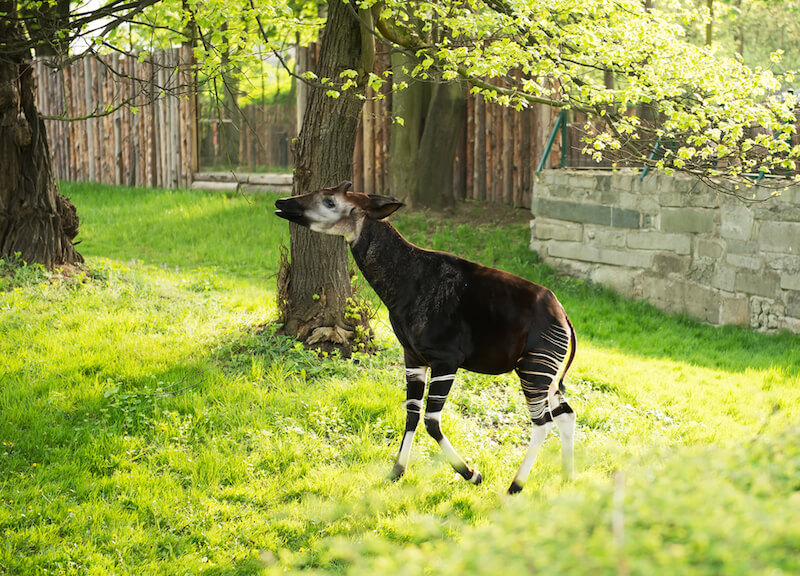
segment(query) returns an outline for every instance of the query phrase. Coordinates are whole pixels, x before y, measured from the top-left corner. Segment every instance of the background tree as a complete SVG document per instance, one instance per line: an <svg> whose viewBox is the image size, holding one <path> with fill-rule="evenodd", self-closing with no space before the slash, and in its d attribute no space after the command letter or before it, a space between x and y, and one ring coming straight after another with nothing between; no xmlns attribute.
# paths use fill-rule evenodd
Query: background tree
<svg viewBox="0 0 800 576"><path fill-rule="evenodd" d="M31 62L31 49L35 47L42 53L54 53L57 48L64 7L63 2L50 5L44 4L37 10L28 10L28 16L21 17L15 0L1 0L0 5L0 167L0 257L17 254L26 261L48 265L80 263L83 259L72 244L78 230L78 218L74 206L59 194L51 167L51 159L45 126L36 107L36 91Z"/></svg>
<svg viewBox="0 0 800 576"><path fill-rule="evenodd" d="M389 170L392 193L414 207L422 206L440 208L452 205L456 199L453 193L453 167L458 147L452 145L442 146L442 142L454 143L458 141L465 127L466 113L466 83L460 79L445 80L435 72L428 78L415 77L412 72L419 63L415 55L407 51L395 50L392 54L392 73L394 85L401 88L393 94L392 108L396 120L391 126ZM424 38L429 45L438 43L439 28L429 26L412 12L406 16L413 25L415 37ZM413 44L412 36L405 34L403 42L408 45ZM384 22L381 28L399 33L398 27L389 28Z"/></svg>
<svg viewBox="0 0 800 576"><path fill-rule="evenodd" d="M317 82L311 85L295 155L294 194L302 194L350 180L359 118L363 104L366 82L374 57L374 39L361 26L350 5L340 2L331 2L321 40L320 57L316 76L323 79L348 78L351 89L342 94ZM291 264L282 271L280 308L285 332L310 344L328 348L337 347L349 354L357 327L365 321L357 314L345 315L345 308L351 296L351 287L346 243L343 238L318 234L291 223ZM362 11L362 16L371 20L370 11Z"/></svg>

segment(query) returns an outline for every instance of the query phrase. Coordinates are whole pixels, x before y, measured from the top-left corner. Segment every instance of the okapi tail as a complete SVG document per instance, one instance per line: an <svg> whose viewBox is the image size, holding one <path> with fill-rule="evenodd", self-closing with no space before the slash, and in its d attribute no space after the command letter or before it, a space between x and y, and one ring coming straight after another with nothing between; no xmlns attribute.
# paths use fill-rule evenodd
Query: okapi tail
<svg viewBox="0 0 800 576"><path fill-rule="evenodd" d="M562 373L558 385L561 392L565 391L564 383L564 378L566 374L569 369L575 355L576 351L576 337L574 328L568 316L564 315L570 328L570 354Z"/></svg>

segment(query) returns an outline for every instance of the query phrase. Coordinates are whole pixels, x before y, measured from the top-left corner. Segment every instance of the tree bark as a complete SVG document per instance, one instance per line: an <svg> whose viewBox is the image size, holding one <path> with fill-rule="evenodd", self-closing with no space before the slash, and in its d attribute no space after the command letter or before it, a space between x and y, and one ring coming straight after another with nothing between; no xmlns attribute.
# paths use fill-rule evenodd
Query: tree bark
<svg viewBox="0 0 800 576"><path fill-rule="evenodd" d="M395 84L408 81L408 87L393 94L392 105L392 115L402 119L402 122L396 122L392 124L390 135L390 149L389 164L390 188L392 195L406 200L413 196L418 183L417 165L421 135L424 127L424 116L426 99L424 83L415 80L402 70L414 68L413 60L407 55L397 52L392 55L392 73Z"/></svg>
<svg viewBox="0 0 800 576"><path fill-rule="evenodd" d="M393 75L395 82L405 81L409 83L407 88L393 95L393 115L401 117L404 123L393 123L391 133L390 176L392 194L403 199L412 207L443 208L454 204L454 166L458 149L457 143L461 137L466 121L466 90L464 84L458 81L429 84L413 79L403 72L403 67L410 70L415 64L412 58L404 54L397 53L392 56Z"/></svg>
<svg viewBox="0 0 800 576"><path fill-rule="evenodd" d="M323 349L338 348L349 354L356 322L345 316L345 305L352 295L346 245L344 238L319 234L290 223L291 263L281 274L279 280L286 300L281 303L285 333ZM352 179L353 154L362 102L353 91L343 92L337 99L326 95L326 89L311 85L308 91L308 101L297 145L294 184L294 194L302 194ZM363 50L360 24L343 2L331 2L328 7L328 18L323 32L317 76L336 80L344 69L371 70L371 62L364 62L371 57ZM363 95L363 86L359 86L359 90Z"/></svg>
<svg viewBox="0 0 800 576"><path fill-rule="evenodd" d="M466 121L466 91L463 83L459 81L434 84L432 91L416 161L418 176L417 186L409 191L409 205L416 207L422 206L439 209L454 205L454 165L458 148L457 143L461 137ZM414 171L416 166L408 166L405 170Z"/></svg>
<svg viewBox="0 0 800 576"><path fill-rule="evenodd" d="M6 39L3 58L0 58L0 257L18 253L25 261L49 266L80 263L84 260L74 247L72 241L77 234L79 221L76 210L70 201L59 194L52 169L50 153L45 126L36 107L36 87L29 49L14 50L14 43L24 44L24 34L16 20L16 1L2 0L0 10L8 15L0 19L0 38Z"/></svg>

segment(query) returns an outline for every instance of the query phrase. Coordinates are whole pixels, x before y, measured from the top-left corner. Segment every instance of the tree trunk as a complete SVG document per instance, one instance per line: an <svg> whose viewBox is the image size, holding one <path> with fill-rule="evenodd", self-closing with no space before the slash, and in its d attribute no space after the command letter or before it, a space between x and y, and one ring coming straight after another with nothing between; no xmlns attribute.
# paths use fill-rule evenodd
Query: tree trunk
<svg viewBox="0 0 800 576"><path fill-rule="evenodd" d="M454 203L454 166L458 149L457 145L466 123L466 90L462 82L439 82L431 85L411 78L403 72L403 67L410 69L415 66L414 60L405 54L397 53L391 56L394 82L408 81L408 87L393 95L393 115L401 117L404 122L392 124L391 131L390 177L392 194L403 199L413 207L444 208Z"/></svg>
<svg viewBox="0 0 800 576"><path fill-rule="evenodd" d="M392 53L392 72L395 85L405 81L409 85L404 89L393 94L392 105L392 115L402 119L402 123L396 121L391 127L389 164L390 188L392 195L407 200L414 196L418 180L417 165L420 141L424 126L424 116L426 109L425 83L416 81L403 71L403 67L410 70L414 66L412 58L402 53Z"/></svg>
<svg viewBox="0 0 800 576"><path fill-rule="evenodd" d="M350 351L356 321L345 317L345 307L351 292L346 243L343 238L320 234L290 223L291 265L280 274L281 302L285 333L323 349L338 348L346 354ZM308 93L308 101L296 150L294 194L302 194L352 179L353 153L362 103L352 91L342 93L338 98L327 97L325 88L310 86ZM351 13L347 5L341 2L331 2L328 7L328 18L323 32L317 76L338 79L341 71L351 69L362 71L371 69L371 62L364 62L362 43L360 24Z"/></svg>
<svg viewBox="0 0 800 576"><path fill-rule="evenodd" d="M421 206L439 209L451 206L454 202L454 165L458 148L457 143L461 137L466 120L466 91L463 83L458 81L434 84L432 91L415 166L407 166L408 171L418 170L418 179L417 186L409 191L409 204L416 207Z"/></svg>
<svg viewBox="0 0 800 576"><path fill-rule="evenodd" d="M0 257L18 253L25 261L49 266L78 263L84 261L71 242L78 233L78 215L72 203L58 193L52 169L46 129L36 107L36 89L29 49L16 51L8 48L0 62ZM8 14L0 20L0 36L8 42L7 47L24 42L24 35L16 21L16 1L0 1L0 11Z"/></svg>

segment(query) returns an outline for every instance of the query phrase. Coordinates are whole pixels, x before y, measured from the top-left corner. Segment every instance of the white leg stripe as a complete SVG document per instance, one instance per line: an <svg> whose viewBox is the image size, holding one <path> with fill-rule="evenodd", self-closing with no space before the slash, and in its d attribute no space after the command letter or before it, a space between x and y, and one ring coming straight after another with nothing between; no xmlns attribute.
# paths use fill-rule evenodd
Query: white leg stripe
<svg viewBox="0 0 800 576"><path fill-rule="evenodd" d="M406 368L406 378L409 380L419 381L424 382L426 379L428 369L425 367L420 367L418 368Z"/></svg>
<svg viewBox="0 0 800 576"><path fill-rule="evenodd" d="M426 420L430 420L441 421L442 410L439 411L435 412L426 412L424 416L425 421Z"/></svg>
<svg viewBox="0 0 800 576"><path fill-rule="evenodd" d="M450 380L454 380L455 376L455 374L450 374L448 375L444 375L433 377L430 380L431 383Z"/></svg>
<svg viewBox="0 0 800 576"><path fill-rule="evenodd" d="M537 376L544 376L548 378L553 378L555 374L551 373L537 372L529 371L525 371L519 370L520 374L532 375Z"/></svg>
<svg viewBox="0 0 800 576"><path fill-rule="evenodd" d="M417 409L412 411L421 412L422 410L423 404L422 400L413 399L409 399L404 402L404 406L405 406L407 410L411 410L412 407Z"/></svg>
<svg viewBox="0 0 800 576"><path fill-rule="evenodd" d="M445 399L449 396L447 395L437 395L429 394L428 397L429 401L430 399L443 400Z"/></svg>
<svg viewBox="0 0 800 576"><path fill-rule="evenodd" d="M401 447L397 459L397 463L405 469L408 465L410 459L411 449L414 437L414 431L407 431L405 434L401 443Z"/></svg>

